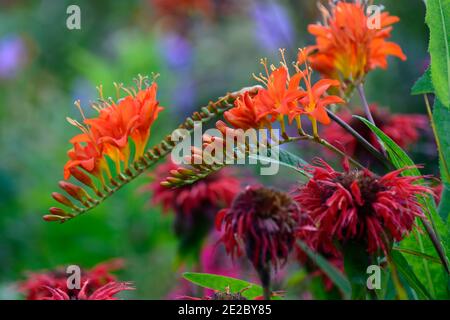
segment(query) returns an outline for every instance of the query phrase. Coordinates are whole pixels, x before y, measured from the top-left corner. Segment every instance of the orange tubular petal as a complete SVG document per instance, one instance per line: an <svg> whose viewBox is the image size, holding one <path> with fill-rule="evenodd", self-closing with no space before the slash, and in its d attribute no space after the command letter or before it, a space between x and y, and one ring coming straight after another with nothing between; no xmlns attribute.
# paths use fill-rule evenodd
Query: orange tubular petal
<svg viewBox="0 0 450 320"><path fill-rule="evenodd" d="M400 46L398 44L391 42L387 42L383 45L382 49L382 53L386 55L392 55L397 57L404 61L408 59L407 58Z"/></svg>
<svg viewBox="0 0 450 320"><path fill-rule="evenodd" d="M312 88L313 94L316 99L320 98L331 86L338 86L340 85L339 81L335 80L327 79L322 79L317 82L317 84L316 82Z"/></svg>
<svg viewBox="0 0 450 320"><path fill-rule="evenodd" d="M331 104L341 104L345 103L345 100L337 96L328 96L323 98L316 104L321 107L325 107Z"/></svg>
<svg viewBox="0 0 450 320"><path fill-rule="evenodd" d="M309 24L307 28L308 32L313 35L316 36L326 37L328 33L328 28L325 27L320 25L314 24Z"/></svg>
<svg viewBox="0 0 450 320"><path fill-rule="evenodd" d="M325 125L331 124L330 123L331 121L327 113L325 108L320 106L317 106L310 114L310 116L314 118L319 122Z"/></svg>

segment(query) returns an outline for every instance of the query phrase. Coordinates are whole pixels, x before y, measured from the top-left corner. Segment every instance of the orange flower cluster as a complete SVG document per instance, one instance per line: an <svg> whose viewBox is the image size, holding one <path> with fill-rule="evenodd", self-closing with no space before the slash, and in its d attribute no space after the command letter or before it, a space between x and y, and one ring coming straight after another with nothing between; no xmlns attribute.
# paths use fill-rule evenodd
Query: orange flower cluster
<svg viewBox="0 0 450 320"><path fill-rule="evenodd" d="M70 141L74 146L68 153L69 159L64 168L64 176L66 180L72 175L79 174L81 168L103 181L103 170L110 177L110 173L105 156L110 157L115 163L117 172L127 168L131 152L130 139L134 145L134 159L136 160L144 154L146 144L150 136L150 129L162 108L156 98L157 84L153 82L150 86L141 87L147 78L140 77L137 82L139 90L122 88L128 95L117 102L103 100L100 86L100 102L92 105L99 113L95 118L85 118L80 106L79 107L84 119L84 125L72 119L68 119L70 123L81 129L82 133L74 137ZM123 161L123 168L120 167Z"/></svg>
<svg viewBox="0 0 450 320"><path fill-rule="evenodd" d="M344 103L344 100L337 96L326 95L327 90L331 87L340 85L338 81L329 79L323 79L313 84L311 76L312 70L307 63L305 50L300 50L298 54L304 57L302 61L305 65L305 70L301 70L298 63L294 65L296 73L291 76L284 58L284 52L281 51L283 60L280 67L276 68L272 65L269 69L265 60L262 61L266 72L266 76L261 74L255 78L266 86L260 89L256 96L252 97L247 93L238 98L235 102L235 107L224 113L224 117L233 127L242 129L255 128L270 128L272 122L278 120L281 124L282 133L285 129L284 117L287 116L290 124L295 118L298 128L301 129L301 122L300 115L306 115L312 122L315 135L317 132L317 121L323 124L329 124L330 120L325 109L329 104L335 104ZM301 86L303 81L304 88Z"/></svg>
<svg viewBox="0 0 450 320"><path fill-rule="evenodd" d="M352 3L338 2L331 6L331 10L321 7L325 24L312 24L308 26L309 33L316 37L316 44L307 48L311 66L325 77L335 79L340 79L354 83L361 81L368 72L376 68L387 68L387 56L394 56L406 61L406 57L398 44L385 40L391 36L392 24L398 22L399 18L395 16L390 16L388 12L379 13L378 21L376 16L368 16L365 5L360 2Z"/></svg>

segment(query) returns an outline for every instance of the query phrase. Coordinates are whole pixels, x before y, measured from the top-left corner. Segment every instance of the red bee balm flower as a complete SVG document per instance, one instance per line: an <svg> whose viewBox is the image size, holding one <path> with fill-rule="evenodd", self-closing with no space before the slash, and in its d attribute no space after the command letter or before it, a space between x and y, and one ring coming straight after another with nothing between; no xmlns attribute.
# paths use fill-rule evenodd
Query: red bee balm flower
<svg viewBox="0 0 450 320"><path fill-rule="evenodd" d="M41 273L28 273L28 279L19 283L19 290L24 294L27 300L41 300L50 297L51 295L48 288L64 292L68 297L77 297L80 291L80 290L67 288L67 274L64 268L59 268L55 270ZM85 284L85 293L90 294L107 284L116 281L116 276L110 272L123 268L123 260L119 259L115 259L104 263L99 264L91 269L82 270L81 275L81 283Z"/></svg>
<svg viewBox="0 0 450 320"><path fill-rule="evenodd" d="M293 247L295 236L295 229L298 222L300 209L296 203L288 196L284 193L258 186L249 186L234 199L230 208L221 210L217 217L216 222L218 229L223 228L223 235L221 240L224 244L227 251L233 257L241 255L241 244L245 247L245 251L247 256L252 262L257 271L264 269L271 265L276 269L287 260L289 253Z"/></svg>
<svg viewBox="0 0 450 320"><path fill-rule="evenodd" d="M393 240L400 241L413 228L416 217L425 217L415 196L432 193L429 188L413 183L424 177L399 176L406 168L397 170L380 177L366 170L362 171L351 171L347 168L345 172L335 172L325 161L320 161L318 166L311 166L309 169L313 175L309 182L299 187L296 193L295 198L304 212L310 216L317 229L308 242L313 249L320 241L322 247L332 247L332 241L337 240L343 242L350 240L364 241L367 245L367 250L372 253L379 249L385 251L389 250L389 243Z"/></svg>
<svg viewBox="0 0 450 320"><path fill-rule="evenodd" d="M362 80L367 73L376 68L387 68L387 57L390 55L407 60L400 46L395 43L386 41L389 37L392 29L391 25L399 21L399 17L391 16L386 12L380 14L379 27L375 18L372 22L367 14L365 5L360 2L350 3L338 1L336 5L332 3L330 12L322 6L324 24L312 24L308 26L309 33L316 37L316 44L307 48L310 55L309 60L313 68L319 71L327 78L348 80L353 82Z"/></svg>
<svg viewBox="0 0 450 320"><path fill-rule="evenodd" d="M111 282L97 289L89 295L87 291L88 289L89 282L88 280L84 282L82 287L76 296L70 296L65 292L58 288L45 287L52 296L44 297L40 300L117 300L115 295L122 291L127 290L134 290L130 283L125 283Z"/></svg>

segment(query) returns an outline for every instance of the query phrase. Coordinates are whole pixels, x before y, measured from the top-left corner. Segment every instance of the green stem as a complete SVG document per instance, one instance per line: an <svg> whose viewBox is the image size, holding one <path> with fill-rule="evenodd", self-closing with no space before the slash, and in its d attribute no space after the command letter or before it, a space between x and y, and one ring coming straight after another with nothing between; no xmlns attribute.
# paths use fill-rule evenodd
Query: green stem
<svg viewBox="0 0 450 320"><path fill-rule="evenodd" d="M348 124L338 116L331 111L327 110L329 117L345 130L351 134L362 146L378 160L383 164L386 168L393 169L392 165L383 154L382 154L370 143L355 130Z"/></svg>
<svg viewBox="0 0 450 320"><path fill-rule="evenodd" d="M343 159L347 158L352 164L361 169L362 169L366 168L360 163L351 157L347 155L342 151L334 146L330 143L324 139L319 137L315 137L308 134L304 134L298 137L287 137L287 139L281 142L281 144L302 140L306 140L317 143L325 147L331 151L342 157Z"/></svg>
<svg viewBox="0 0 450 320"><path fill-rule="evenodd" d="M369 104L368 104L364 89L362 82L361 81L356 87L357 90L361 100L363 108L367 118L372 124L376 126L376 125L370 110ZM380 147L384 156L387 157L386 151L384 148L383 144L380 141Z"/></svg>

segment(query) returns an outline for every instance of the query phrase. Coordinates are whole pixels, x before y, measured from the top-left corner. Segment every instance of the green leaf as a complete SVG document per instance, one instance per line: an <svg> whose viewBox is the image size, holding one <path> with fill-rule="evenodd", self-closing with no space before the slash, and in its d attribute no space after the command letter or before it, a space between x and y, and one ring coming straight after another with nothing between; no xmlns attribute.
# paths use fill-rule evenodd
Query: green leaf
<svg viewBox="0 0 450 320"><path fill-rule="evenodd" d="M448 276L443 267L435 264L430 265L427 260L420 257L416 257L409 255L407 259L422 282L427 284L428 289L432 295L436 295L437 298L446 298L448 295L447 288ZM353 116L364 122L378 137L385 148L392 162L396 168L402 168L414 166L414 163L408 155L396 143L377 127L364 118L357 116ZM400 242L401 248L411 249L417 251L436 257L436 250L429 236L424 239L420 231L416 230ZM438 214L434 200L431 196L417 198L421 205L427 213L435 232L440 239L447 239L446 228L442 219ZM414 167L405 171L404 174L417 176L422 175L418 169ZM446 248L441 241L440 246Z"/></svg>
<svg viewBox="0 0 450 320"><path fill-rule="evenodd" d="M305 243L300 240L296 240L298 244L301 248L316 265L327 275L340 290L346 299L350 298L352 294L352 290L351 285L349 281L346 277L341 271L331 264L323 257L319 254L311 250Z"/></svg>
<svg viewBox="0 0 450 320"><path fill-rule="evenodd" d="M437 258L433 256L420 252L414 250L397 247L394 247L393 249L405 254L413 255L419 257L426 259L431 262L439 264L442 264L442 262Z"/></svg>
<svg viewBox="0 0 450 320"><path fill-rule="evenodd" d="M345 272L351 284L352 290L352 300L358 299L363 300L366 298L367 290L367 267L369 264L369 257L366 250L365 246L355 243L346 243L342 249L344 256L344 266Z"/></svg>
<svg viewBox="0 0 450 320"><path fill-rule="evenodd" d="M450 107L450 0L428 0L426 3L426 22L430 30L429 50L431 57L431 76L434 88L437 95L442 102L447 108Z"/></svg>
<svg viewBox="0 0 450 320"><path fill-rule="evenodd" d="M450 208L450 184L444 183L443 184L443 188L442 192L441 199L438 209L439 214L442 218L446 220L449 218ZM450 229L447 230L450 232Z"/></svg>
<svg viewBox="0 0 450 320"><path fill-rule="evenodd" d="M424 74L416 81L412 88L411 93L413 95L425 94L430 93L434 93L434 90L431 77L431 71L429 67Z"/></svg>
<svg viewBox="0 0 450 320"><path fill-rule="evenodd" d="M411 287L416 292L420 299L431 299L430 295L424 286L417 277L413 270L404 257L400 252L396 251L392 251L392 258L396 265L397 269L403 277Z"/></svg>
<svg viewBox="0 0 450 320"><path fill-rule="evenodd" d="M434 103L433 112L433 120L441 149L439 150L440 154L440 161L441 177L444 182L450 183L450 177L448 171L448 167L450 164L450 110L444 107L444 106L438 98L436 98Z"/></svg>
<svg viewBox="0 0 450 320"><path fill-rule="evenodd" d="M261 286L242 280L230 277L223 276L214 274L202 273L187 272L182 275L185 279L199 286L210 289L225 292L225 288L229 287L231 293L237 293L241 292L244 297L250 300L263 295L263 290Z"/></svg>

